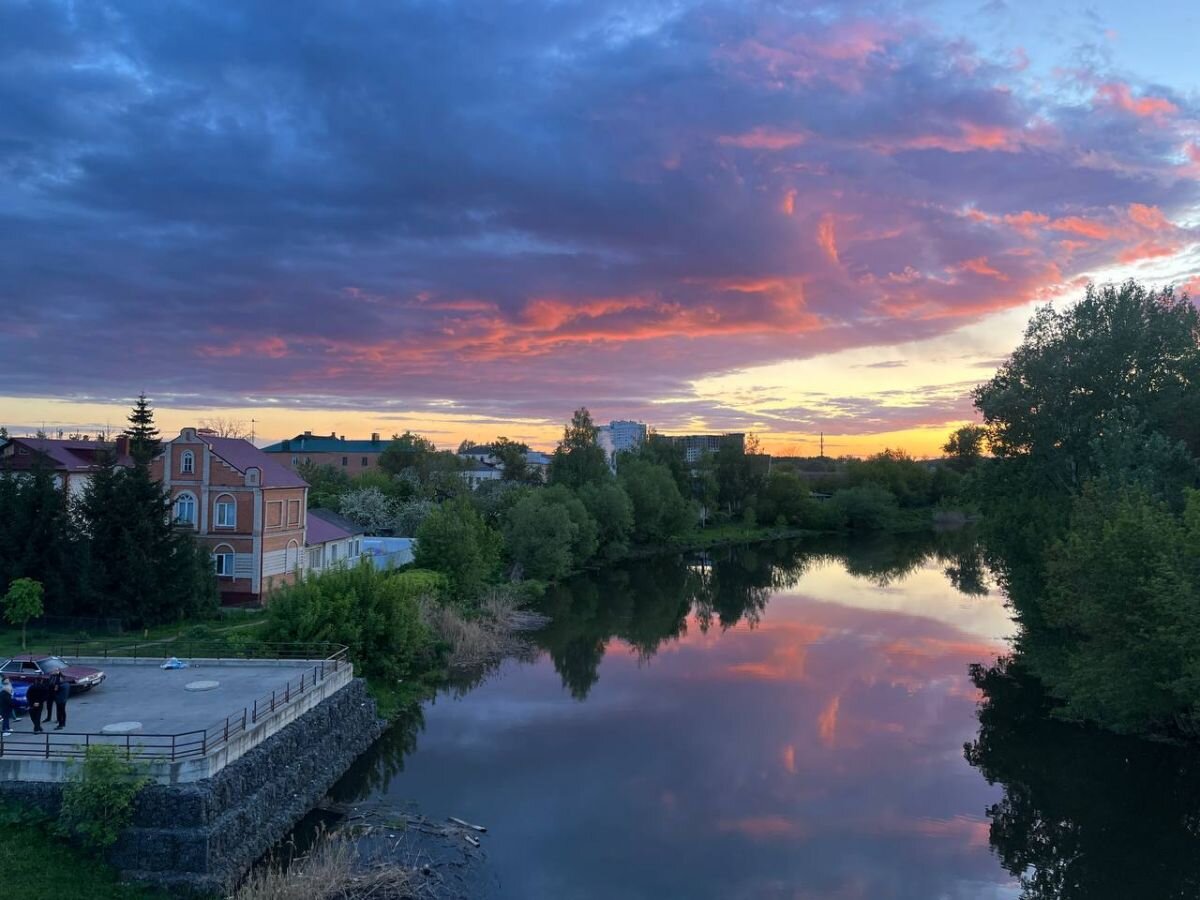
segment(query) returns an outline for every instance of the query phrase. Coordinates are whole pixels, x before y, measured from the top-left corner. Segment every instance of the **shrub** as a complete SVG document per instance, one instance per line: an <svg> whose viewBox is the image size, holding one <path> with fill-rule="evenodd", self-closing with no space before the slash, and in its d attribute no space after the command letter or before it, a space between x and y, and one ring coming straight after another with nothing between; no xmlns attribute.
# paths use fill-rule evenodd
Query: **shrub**
<svg viewBox="0 0 1200 900"><path fill-rule="evenodd" d="M423 596L445 591L446 580L435 573L412 570L400 573L379 572L365 559L358 567L333 569L283 589L271 600L265 634L267 640L290 641L327 641L348 645L356 663L364 674L395 679L418 671L429 651L429 637L420 620L417 600Z"/></svg>
<svg viewBox="0 0 1200 900"><path fill-rule="evenodd" d="M894 524L898 510L895 497L887 490L873 483L868 483L837 491L826 503L832 517L851 530L879 530L888 528Z"/></svg>
<svg viewBox="0 0 1200 900"><path fill-rule="evenodd" d="M115 843L123 829L128 826L132 818L134 800L139 792L149 781L142 773L137 764L125 758L118 747L102 745L89 746L81 762L73 764L70 779L64 788L59 826L66 835L79 838L92 849L101 850Z"/></svg>

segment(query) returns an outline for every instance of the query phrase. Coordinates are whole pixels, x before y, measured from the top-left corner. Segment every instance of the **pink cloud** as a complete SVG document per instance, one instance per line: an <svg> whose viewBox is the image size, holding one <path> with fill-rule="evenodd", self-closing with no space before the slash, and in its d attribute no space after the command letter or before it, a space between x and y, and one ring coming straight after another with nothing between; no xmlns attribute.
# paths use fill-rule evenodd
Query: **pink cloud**
<svg viewBox="0 0 1200 900"><path fill-rule="evenodd" d="M1096 90L1094 103L1118 109L1136 116L1146 118L1157 118L1178 113L1178 106L1162 97L1146 96L1135 98L1129 85L1121 82L1108 82L1100 85Z"/></svg>
<svg viewBox="0 0 1200 900"><path fill-rule="evenodd" d="M747 133L717 137L718 143L723 145L734 146L746 149L779 150L796 147L804 143L809 139L809 135L802 131L790 131L765 127L758 127Z"/></svg>

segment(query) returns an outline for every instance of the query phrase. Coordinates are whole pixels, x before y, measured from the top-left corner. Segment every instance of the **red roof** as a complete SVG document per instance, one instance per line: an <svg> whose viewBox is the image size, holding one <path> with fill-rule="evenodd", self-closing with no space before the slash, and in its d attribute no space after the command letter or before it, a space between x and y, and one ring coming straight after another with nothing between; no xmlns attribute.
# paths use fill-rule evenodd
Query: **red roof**
<svg viewBox="0 0 1200 900"><path fill-rule="evenodd" d="M224 438L198 431L197 438L209 445L213 452L231 466L243 473L249 468L256 467L261 471L261 486L266 487L307 487L308 483L293 471L277 462L270 456L243 438Z"/></svg>
<svg viewBox="0 0 1200 900"><path fill-rule="evenodd" d="M15 437L10 439L5 446L23 446L34 452L27 454L6 454L3 459L3 466L18 469L31 469L39 457L50 462L55 471L88 473L96 468L103 453L116 454L116 444L97 441L80 441ZM135 461L127 454L116 455L116 465L132 467Z"/></svg>

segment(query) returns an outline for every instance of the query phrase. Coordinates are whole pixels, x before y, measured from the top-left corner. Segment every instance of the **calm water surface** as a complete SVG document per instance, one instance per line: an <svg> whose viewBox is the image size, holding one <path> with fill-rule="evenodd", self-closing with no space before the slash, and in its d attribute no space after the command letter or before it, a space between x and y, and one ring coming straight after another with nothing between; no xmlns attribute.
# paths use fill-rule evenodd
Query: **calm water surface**
<svg viewBox="0 0 1200 900"><path fill-rule="evenodd" d="M936 541L813 547L782 546L726 551L705 558L654 560L578 580L545 598L553 624L535 639L541 649L535 662L508 662L476 686L442 694L424 709L423 721L397 728L355 767L334 792L339 800L484 823L489 886L479 893L514 900L594 898L990 898L1019 896L1022 890L989 843L989 809L1003 801L1003 785L992 786L964 757L964 745L977 739L977 691L968 677L969 663L993 662L1014 629L1000 595L986 585L970 540L950 537Z"/></svg>

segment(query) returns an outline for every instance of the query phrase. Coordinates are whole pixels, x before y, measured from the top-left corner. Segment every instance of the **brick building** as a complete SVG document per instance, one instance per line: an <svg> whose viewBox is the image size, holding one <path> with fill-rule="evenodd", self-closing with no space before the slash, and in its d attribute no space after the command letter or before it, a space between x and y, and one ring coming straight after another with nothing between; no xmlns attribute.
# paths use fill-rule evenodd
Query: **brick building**
<svg viewBox="0 0 1200 900"><path fill-rule="evenodd" d="M317 465L328 465L354 475L377 468L379 457L392 441L380 439L379 433L372 433L370 440L347 439L336 435L315 435L309 430L300 435L267 446L261 449L287 468L296 469L302 462Z"/></svg>
<svg viewBox="0 0 1200 900"><path fill-rule="evenodd" d="M265 453L242 438L223 438L195 428L184 428L178 437L163 443L162 451L152 464L152 473L170 492L176 526L193 530L200 541L212 552L223 603L253 603L264 599L272 590L295 581L305 566L307 483L273 455Z"/></svg>

